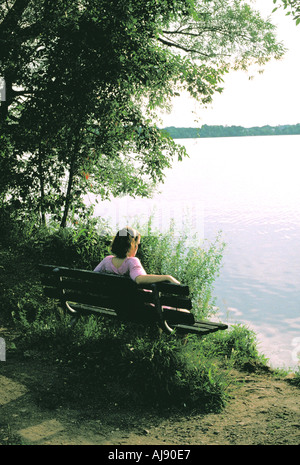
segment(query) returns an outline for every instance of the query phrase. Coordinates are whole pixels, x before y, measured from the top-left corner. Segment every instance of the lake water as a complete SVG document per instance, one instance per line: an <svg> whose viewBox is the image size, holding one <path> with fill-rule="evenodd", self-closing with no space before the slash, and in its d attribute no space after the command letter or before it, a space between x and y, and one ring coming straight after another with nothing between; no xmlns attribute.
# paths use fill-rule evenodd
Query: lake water
<svg viewBox="0 0 300 465"><path fill-rule="evenodd" d="M296 354L300 355L300 168L300 136L264 136L258 137L200 139L186 139L176 141L186 147L189 157L182 162L174 164L173 168L167 171L167 177L158 194L149 200L123 198L98 204L96 214L105 218L110 217L113 224L124 226L137 214L141 220L146 219L154 211L155 224L161 229L168 227L171 218L175 218L178 225L185 222L185 215L188 211L192 229L198 232L199 237L214 240L218 232L222 230L222 237L227 244L220 275L215 284L214 293L222 322L246 324L256 332L260 350L270 361L272 367L294 368L300 363Z"/></svg>

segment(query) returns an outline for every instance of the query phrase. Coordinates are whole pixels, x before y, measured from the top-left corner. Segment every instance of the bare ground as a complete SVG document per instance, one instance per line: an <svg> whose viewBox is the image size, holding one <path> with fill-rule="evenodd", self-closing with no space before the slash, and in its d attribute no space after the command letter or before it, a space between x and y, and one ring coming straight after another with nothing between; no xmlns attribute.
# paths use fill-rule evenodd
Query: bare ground
<svg viewBox="0 0 300 465"><path fill-rule="evenodd" d="M230 400L220 413L200 413L196 411L187 412L166 408L163 412L154 407L146 409L131 404L119 405L111 398L106 401L103 397L96 398L94 391L90 393L83 380L78 383L76 369L66 366L62 367L58 359L47 359L37 351L28 351L22 354L9 350L5 361L0 362L0 444L57 445L228 445L298 445L300 441L300 403L299 388L291 384L289 379L277 379L270 371L248 372L231 372L235 381L230 388ZM8 337L4 329L0 330L0 337Z"/></svg>

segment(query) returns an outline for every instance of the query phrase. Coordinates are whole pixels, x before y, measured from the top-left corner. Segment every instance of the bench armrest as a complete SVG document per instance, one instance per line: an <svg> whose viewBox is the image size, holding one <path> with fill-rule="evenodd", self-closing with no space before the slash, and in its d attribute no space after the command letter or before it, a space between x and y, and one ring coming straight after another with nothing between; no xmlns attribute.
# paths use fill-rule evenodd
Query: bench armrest
<svg viewBox="0 0 300 465"><path fill-rule="evenodd" d="M155 308L157 313L158 319L159 324L162 330L168 334L172 333L173 329L169 326L163 315L162 309L160 301L159 290L157 284L152 284L151 286L154 298Z"/></svg>

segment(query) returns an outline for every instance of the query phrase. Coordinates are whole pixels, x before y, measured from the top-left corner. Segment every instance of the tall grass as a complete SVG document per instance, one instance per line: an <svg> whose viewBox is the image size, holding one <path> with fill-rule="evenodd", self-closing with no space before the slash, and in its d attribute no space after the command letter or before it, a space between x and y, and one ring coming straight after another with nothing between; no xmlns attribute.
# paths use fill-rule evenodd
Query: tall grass
<svg viewBox="0 0 300 465"><path fill-rule="evenodd" d="M147 273L170 274L177 278L181 283L189 286L193 303L193 310L197 318L205 318L213 313L214 301L212 295L214 282L220 272L224 249L226 245L222 240L220 232L213 242L209 242L206 240L200 240L195 232L192 236L190 227L182 225L182 230L178 232L173 222L171 223L168 231L163 233L152 227L151 218L146 225L135 225L142 233L146 227L147 235L142 237L139 255Z"/></svg>

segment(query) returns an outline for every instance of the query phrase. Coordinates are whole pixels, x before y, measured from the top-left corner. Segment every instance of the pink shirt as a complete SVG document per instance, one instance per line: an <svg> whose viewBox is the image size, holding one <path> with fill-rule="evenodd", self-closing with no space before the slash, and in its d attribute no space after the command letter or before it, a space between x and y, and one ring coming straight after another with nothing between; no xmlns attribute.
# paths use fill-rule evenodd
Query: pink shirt
<svg viewBox="0 0 300 465"><path fill-rule="evenodd" d="M115 256L111 255L104 258L97 266L94 270L96 272L112 273L120 275L129 275L133 282L140 275L146 275L146 272L141 264L140 260L136 257L129 257L124 260L120 267L115 267L112 262L113 257Z"/></svg>

